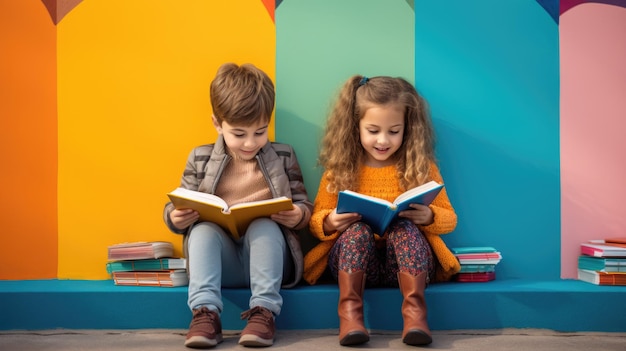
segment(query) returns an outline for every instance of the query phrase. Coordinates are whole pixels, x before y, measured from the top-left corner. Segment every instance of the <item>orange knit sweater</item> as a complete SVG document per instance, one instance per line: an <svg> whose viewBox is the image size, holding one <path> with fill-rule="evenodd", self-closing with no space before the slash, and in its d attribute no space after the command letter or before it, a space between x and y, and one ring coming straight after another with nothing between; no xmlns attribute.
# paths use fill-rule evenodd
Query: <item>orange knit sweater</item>
<svg viewBox="0 0 626 351"><path fill-rule="evenodd" d="M324 235L323 228L323 222L326 216L335 209L337 201L337 194L327 192L328 181L324 174L321 179L310 223L311 233L321 242L308 252L304 259L304 279L310 284L315 284L326 268L330 250L339 236L338 231L329 235ZM440 236L454 230L457 223L457 217L444 188L430 205L434 215L434 222L427 226L420 227L432 248L438 261L437 270L437 281L443 281L448 280L461 269L458 261L448 248ZM401 193L399 182L396 177L396 170L395 166L376 168L361 166L359 177L359 186L355 191L368 195L374 196L391 201ZM442 184L444 182L437 166L434 162L431 166L430 178ZM383 240L377 236L377 240Z"/></svg>

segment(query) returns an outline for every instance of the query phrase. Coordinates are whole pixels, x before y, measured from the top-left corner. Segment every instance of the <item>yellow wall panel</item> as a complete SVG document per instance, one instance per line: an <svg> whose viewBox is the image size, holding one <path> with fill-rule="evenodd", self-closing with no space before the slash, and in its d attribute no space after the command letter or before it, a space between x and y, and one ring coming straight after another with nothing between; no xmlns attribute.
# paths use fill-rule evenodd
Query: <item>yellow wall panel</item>
<svg viewBox="0 0 626 351"><path fill-rule="evenodd" d="M191 148L199 144L212 142L217 135L210 123L209 84L219 65L225 61L252 62L275 78L275 30L273 21L260 0L215 1L135 0L91 0L82 2L58 24L59 160L58 206L59 214L59 278L86 279L105 279L106 246L119 242L153 240L172 240L181 254L180 237L170 233L162 222L161 213L167 199L164 193L178 186L187 155Z"/></svg>

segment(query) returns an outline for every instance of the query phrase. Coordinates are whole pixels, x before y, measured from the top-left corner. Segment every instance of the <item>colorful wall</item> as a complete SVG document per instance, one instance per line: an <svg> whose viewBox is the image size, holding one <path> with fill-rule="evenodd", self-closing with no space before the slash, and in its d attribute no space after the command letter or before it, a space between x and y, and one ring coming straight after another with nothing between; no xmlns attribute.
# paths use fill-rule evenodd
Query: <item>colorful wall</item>
<svg viewBox="0 0 626 351"><path fill-rule="evenodd" d="M494 245L504 253L498 277L550 279L574 277L578 243L585 239L623 235L626 224L619 201L626 196L626 169L621 155L626 149L626 142L617 134L624 129L626 63L626 1L510 1L484 0L468 2L383 0L307 1L236 0L224 2L156 0L0 0L0 164L0 184L4 185L0 222L5 230L0 256L0 279L105 279L106 246L123 241L172 240L180 253L180 240L168 232L160 219L166 192L177 187L188 151L196 145L216 138L209 119L208 85L216 69L224 61L253 62L270 74L278 88L273 139L294 144L305 173L305 182L313 199L321 171L316 165L317 146L331 100L341 83L352 74L406 76L430 102L438 138L437 152L450 197L460 217L457 230L444 238L451 245Z"/></svg>

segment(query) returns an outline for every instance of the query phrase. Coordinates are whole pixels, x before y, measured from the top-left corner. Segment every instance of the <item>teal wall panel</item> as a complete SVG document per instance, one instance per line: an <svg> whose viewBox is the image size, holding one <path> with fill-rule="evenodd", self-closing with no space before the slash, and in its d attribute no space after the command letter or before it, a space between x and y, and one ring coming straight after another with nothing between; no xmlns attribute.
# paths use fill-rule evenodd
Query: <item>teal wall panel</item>
<svg viewBox="0 0 626 351"><path fill-rule="evenodd" d="M560 194L559 171L559 58L558 26L537 2L483 0L469 2L447 1L421 1L415 3L415 59L416 85L430 103L438 139L438 154L449 195L459 216L459 224L455 232L444 239L450 245L493 245L503 253L503 259L496 271L501 278L518 278L555 279L560 275Z"/></svg>

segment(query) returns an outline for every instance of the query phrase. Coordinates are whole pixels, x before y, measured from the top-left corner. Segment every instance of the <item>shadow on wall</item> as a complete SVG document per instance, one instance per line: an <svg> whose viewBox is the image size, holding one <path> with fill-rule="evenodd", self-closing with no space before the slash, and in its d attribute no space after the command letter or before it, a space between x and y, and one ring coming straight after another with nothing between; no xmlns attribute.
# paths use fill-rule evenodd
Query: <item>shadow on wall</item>
<svg viewBox="0 0 626 351"><path fill-rule="evenodd" d="M435 124L438 139L437 152L448 195L458 215L458 225L454 232L443 237L449 247L460 246L492 246L501 251L504 258L498 266L498 276L504 278L558 279L560 274L560 192L558 171L536 163L532 154L504 148L487 140L481 140L449 124L438 120Z"/></svg>
<svg viewBox="0 0 626 351"><path fill-rule="evenodd" d="M304 181L310 200L314 201L318 188L322 170L317 164L320 143L323 133L325 119L318 124L311 123L294 112L277 108L276 113L276 141L292 145L296 152L301 169L304 177Z"/></svg>
<svg viewBox="0 0 626 351"><path fill-rule="evenodd" d="M300 117L295 113L277 107L275 115L277 120L280 119L280 123L276 123L276 141L279 142L289 144L294 148L303 174L305 185L310 201L314 202L318 188L322 170L317 165L317 160L319 149L319 145L323 132L323 126L314 124ZM305 254L319 242L306 227L298 232L304 254Z"/></svg>

